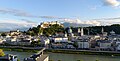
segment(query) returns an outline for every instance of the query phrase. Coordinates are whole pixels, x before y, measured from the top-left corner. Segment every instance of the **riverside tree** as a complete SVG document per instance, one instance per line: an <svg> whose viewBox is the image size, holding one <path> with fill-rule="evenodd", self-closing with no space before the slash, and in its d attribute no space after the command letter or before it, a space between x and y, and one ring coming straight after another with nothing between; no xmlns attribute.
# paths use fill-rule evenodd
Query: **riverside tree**
<svg viewBox="0 0 120 61"><path fill-rule="evenodd" d="M2 49L0 49L0 57L5 55Z"/></svg>

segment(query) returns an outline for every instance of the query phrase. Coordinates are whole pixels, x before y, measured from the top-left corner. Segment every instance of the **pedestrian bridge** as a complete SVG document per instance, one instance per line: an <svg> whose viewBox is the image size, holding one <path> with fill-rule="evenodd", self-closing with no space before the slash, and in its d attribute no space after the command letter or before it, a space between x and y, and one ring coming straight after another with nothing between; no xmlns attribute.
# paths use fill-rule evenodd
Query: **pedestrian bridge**
<svg viewBox="0 0 120 61"><path fill-rule="evenodd" d="M38 53L34 54L29 57L24 59L24 61L48 61L49 57L48 59L48 55L43 54L43 53L45 49L46 48L42 48Z"/></svg>

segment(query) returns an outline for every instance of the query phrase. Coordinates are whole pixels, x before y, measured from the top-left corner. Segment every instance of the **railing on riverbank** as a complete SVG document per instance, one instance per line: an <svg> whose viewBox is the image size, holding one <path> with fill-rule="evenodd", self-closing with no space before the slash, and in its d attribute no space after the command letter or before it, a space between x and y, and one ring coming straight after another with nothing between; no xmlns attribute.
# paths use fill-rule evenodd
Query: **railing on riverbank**
<svg viewBox="0 0 120 61"><path fill-rule="evenodd" d="M32 49L39 50L43 48L44 47L28 47L16 46L0 46L0 48L11 48L24 49Z"/></svg>
<svg viewBox="0 0 120 61"><path fill-rule="evenodd" d="M85 50L79 50L65 49L47 49L44 51L48 52L59 53L72 54L78 54L91 55L102 55L115 56L120 56L120 52L112 51L99 51Z"/></svg>

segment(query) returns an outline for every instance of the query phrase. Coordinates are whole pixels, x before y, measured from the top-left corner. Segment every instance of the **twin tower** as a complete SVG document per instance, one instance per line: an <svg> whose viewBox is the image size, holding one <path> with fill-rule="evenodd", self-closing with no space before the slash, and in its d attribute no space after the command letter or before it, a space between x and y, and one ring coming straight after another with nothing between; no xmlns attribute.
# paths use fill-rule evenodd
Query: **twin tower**
<svg viewBox="0 0 120 61"><path fill-rule="evenodd" d="M79 29L81 28L78 28L78 34L81 34L79 35L84 36L84 32L83 28ZM69 27L68 32L72 37L73 34L72 29Z"/></svg>

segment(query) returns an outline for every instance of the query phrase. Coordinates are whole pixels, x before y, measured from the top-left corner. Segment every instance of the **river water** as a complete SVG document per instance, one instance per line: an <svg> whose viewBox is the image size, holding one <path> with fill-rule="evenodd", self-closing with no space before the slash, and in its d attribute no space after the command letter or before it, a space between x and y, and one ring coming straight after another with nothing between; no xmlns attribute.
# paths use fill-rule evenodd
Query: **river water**
<svg viewBox="0 0 120 61"><path fill-rule="evenodd" d="M114 57L110 56L106 56L92 55L87 55L73 54L68 54L54 53L49 53L48 56L49 54L49 59L55 61L61 60L62 61L75 61L79 60L86 61L96 61L96 59L100 61L120 61L120 55L119 57L115 57L114 55ZM35 53L29 53L31 52L27 53L29 52L23 52L9 51L4 51L6 55L7 54L13 54L17 55L20 60L23 61L23 60L25 57L29 57L31 55Z"/></svg>
<svg viewBox="0 0 120 61"><path fill-rule="evenodd" d="M35 53L29 52L31 53L26 52L22 52L10 51L4 51L5 54L10 54L17 55L18 59L20 59L20 61L23 61L23 59L32 55L33 54Z"/></svg>

